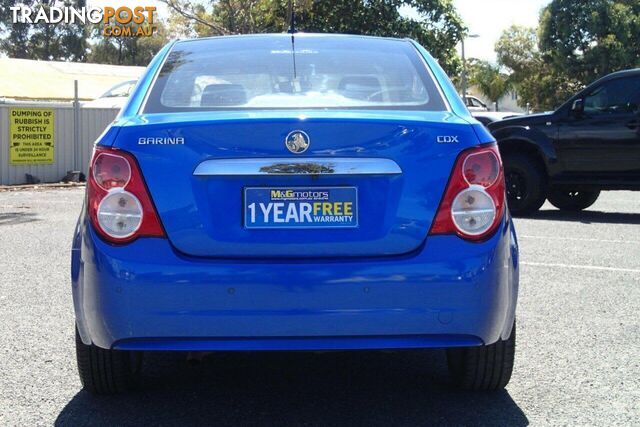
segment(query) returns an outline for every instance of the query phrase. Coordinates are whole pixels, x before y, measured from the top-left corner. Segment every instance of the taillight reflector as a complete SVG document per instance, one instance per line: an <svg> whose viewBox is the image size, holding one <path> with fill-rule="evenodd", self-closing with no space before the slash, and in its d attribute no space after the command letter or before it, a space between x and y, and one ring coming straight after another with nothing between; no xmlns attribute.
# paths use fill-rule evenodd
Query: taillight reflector
<svg viewBox="0 0 640 427"><path fill-rule="evenodd" d="M87 193L87 201L89 216L94 227L101 237L112 243L127 243L141 236L154 237L164 237L165 234L135 158L131 154L115 149L97 147L94 151L90 165Z"/></svg>
<svg viewBox="0 0 640 427"><path fill-rule="evenodd" d="M484 240L492 234L497 228L504 215L505 193L504 175L500 155L496 143L490 145L472 148L461 153L456 161L453 171L433 223L430 235L447 234L455 234L467 240L474 241Z"/></svg>

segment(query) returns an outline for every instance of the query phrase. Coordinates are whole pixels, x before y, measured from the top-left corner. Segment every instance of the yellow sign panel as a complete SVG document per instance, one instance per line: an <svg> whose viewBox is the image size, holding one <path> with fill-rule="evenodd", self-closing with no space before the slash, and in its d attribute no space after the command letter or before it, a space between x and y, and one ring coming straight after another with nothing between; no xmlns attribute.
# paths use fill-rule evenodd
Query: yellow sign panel
<svg viewBox="0 0 640 427"><path fill-rule="evenodd" d="M9 156L10 164L15 165L28 165L51 164L54 162L54 109L27 108L12 108L9 112Z"/></svg>

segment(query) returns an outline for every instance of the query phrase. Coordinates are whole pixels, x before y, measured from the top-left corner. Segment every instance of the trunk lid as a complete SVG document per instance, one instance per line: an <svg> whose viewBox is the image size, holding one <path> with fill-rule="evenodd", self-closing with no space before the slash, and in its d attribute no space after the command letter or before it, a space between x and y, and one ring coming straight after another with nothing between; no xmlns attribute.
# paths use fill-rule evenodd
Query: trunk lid
<svg viewBox="0 0 640 427"><path fill-rule="evenodd" d="M176 249L188 255L204 257L327 257L384 256L408 253L422 245L426 238L458 154L464 148L479 143L471 125L448 112L366 111L261 111L257 112L237 112L153 114L136 118L121 128L114 146L131 152L137 159L169 240ZM356 188L355 223L349 221L348 227L314 228L248 228L247 189L299 189L311 190L337 188L337 197L348 197L346 188ZM309 147L301 154L293 154L284 143L287 136L296 129L305 132L310 138Z"/></svg>

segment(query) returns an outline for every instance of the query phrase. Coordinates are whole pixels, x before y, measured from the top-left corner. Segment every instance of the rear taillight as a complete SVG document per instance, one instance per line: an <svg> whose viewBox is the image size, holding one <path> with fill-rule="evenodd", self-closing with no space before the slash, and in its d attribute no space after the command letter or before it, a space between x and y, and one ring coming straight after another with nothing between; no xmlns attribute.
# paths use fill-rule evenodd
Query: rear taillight
<svg viewBox="0 0 640 427"><path fill-rule="evenodd" d="M94 151L90 165L88 181L88 210L93 226L102 237L109 242L118 243L129 242L141 236L158 237L164 237L165 234L135 158L130 154L119 150L97 147Z"/></svg>
<svg viewBox="0 0 640 427"><path fill-rule="evenodd" d="M500 155L496 143L485 146L472 148L463 152L459 155L430 232L431 235L446 234L455 234L467 240L479 241L488 237L496 230L504 214L505 191L504 176Z"/></svg>

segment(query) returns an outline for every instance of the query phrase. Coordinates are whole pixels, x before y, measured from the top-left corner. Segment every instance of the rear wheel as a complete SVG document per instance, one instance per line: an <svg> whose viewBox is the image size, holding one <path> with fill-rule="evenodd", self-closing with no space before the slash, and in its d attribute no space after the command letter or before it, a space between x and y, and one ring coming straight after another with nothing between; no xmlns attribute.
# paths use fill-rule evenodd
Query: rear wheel
<svg viewBox="0 0 640 427"><path fill-rule="evenodd" d="M141 353L137 352L110 350L100 348L94 345L87 345L83 343L76 328L76 351L78 371L83 388L93 394L104 395L121 393L131 388L139 375L141 364Z"/></svg>
<svg viewBox="0 0 640 427"><path fill-rule="evenodd" d="M546 197L547 181L544 169L540 163L532 157L525 154L517 153L508 153L503 156L504 163L506 186L507 200L510 211L513 215L524 215L532 213L538 210L543 204Z"/></svg>
<svg viewBox="0 0 640 427"><path fill-rule="evenodd" d="M600 192L599 190L588 191L574 191L564 188L554 188L549 192L548 199L551 204L561 210L574 211L581 211L593 205L599 196Z"/></svg>
<svg viewBox="0 0 640 427"><path fill-rule="evenodd" d="M464 390L481 391L493 391L503 389L508 383L511 377L514 363L515 353L516 327L514 323L510 337L506 340L500 340L492 345L474 347L447 349L447 357L450 373L456 386Z"/></svg>

